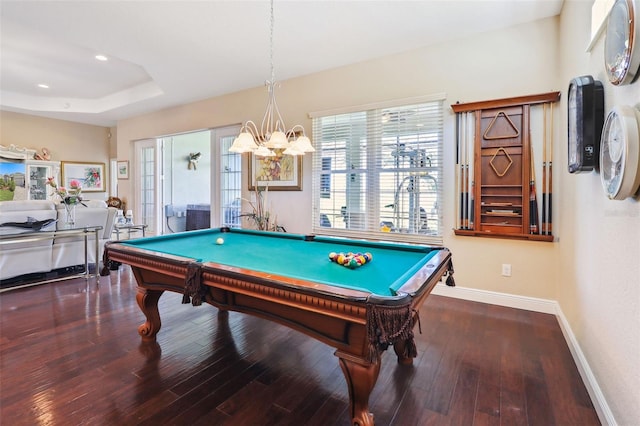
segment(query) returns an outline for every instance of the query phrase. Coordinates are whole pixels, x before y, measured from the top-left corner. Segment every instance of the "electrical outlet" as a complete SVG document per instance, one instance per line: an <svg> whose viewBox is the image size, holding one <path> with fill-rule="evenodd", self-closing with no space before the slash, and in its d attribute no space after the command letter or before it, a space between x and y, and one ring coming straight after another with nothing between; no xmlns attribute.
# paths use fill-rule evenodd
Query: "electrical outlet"
<svg viewBox="0 0 640 426"><path fill-rule="evenodd" d="M506 277L510 277L511 275L511 264L502 264L502 276Z"/></svg>

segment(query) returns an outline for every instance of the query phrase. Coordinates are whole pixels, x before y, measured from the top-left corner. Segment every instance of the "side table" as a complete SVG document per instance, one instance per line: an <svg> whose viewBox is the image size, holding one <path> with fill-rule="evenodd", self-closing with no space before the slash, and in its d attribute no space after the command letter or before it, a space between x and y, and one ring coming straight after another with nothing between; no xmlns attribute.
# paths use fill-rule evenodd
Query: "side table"
<svg viewBox="0 0 640 426"><path fill-rule="evenodd" d="M121 238L121 232L122 234L125 230L127 234L127 239L131 239L131 231L135 232L142 231L142 237L146 237L146 228L149 226L146 224L114 224L112 234L116 233L115 234L115 239L119 241Z"/></svg>

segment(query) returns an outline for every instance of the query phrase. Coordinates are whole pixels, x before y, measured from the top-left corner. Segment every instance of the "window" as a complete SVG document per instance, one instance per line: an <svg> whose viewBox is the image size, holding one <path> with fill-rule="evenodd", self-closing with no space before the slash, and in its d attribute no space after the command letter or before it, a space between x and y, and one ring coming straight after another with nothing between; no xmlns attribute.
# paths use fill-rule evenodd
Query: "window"
<svg viewBox="0 0 640 426"><path fill-rule="evenodd" d="M323 172L320 176L320 198L330 198L331 188L331 174L327 172L331 172L331 157L326 157L321 159L321 167Z"/></svg>
<svg viewBox="0 0 640 426"><path fill-rule="evenodd" d="M395 104L364 108L360 111L313 113L313 138L317 151L314 155L313 232L345 236L438 244L442 244L442 183L443 103L445 96L439 96L421 99L405 105Z"/></svg>
<svg viewBox="0 0 640 426"><path fill-rule="evenodd" d="M221 189L222 226L231 227L241 227L241 177L242 173L241 160L241 155L229 152L231 146L236 135L226 135L220 137L221 151L221 162L220 177Z"/></svg>

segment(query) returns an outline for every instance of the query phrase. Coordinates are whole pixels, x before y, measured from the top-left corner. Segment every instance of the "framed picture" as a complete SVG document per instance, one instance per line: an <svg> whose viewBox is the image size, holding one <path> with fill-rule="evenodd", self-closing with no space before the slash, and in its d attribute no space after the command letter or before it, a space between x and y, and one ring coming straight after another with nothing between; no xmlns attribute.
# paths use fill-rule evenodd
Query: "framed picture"
<svg viewBox="0 0 640 426"><path fill-rule="evenodd" d="M0 160L0 201L23 200L27 199L27 183L29 180L26 171L26 164L22 161Z"/></svg>
<svg viewBox="0 0 640 426"><path fill-rule="evenodd" d="M73 178L81 182L82 190L84 192L105 192L106 179L105 172L105 163L66 162L64 160L61 164L61 177L62 185L69 186L69 183Z"/></svg>
<svg viewBox="0 0 640 426"><path fill-rule="evenodd" d="M117 179L129 179L129 161L118 161L117 164Z"/></svg>
<svg viewBox="0 0 640 426"><path fill-rule="evenodd" d="M302 175L302 156L292 156L282 154L281 150L277 150L276 156L270 157L259 157L253 154L249 155L249 191L255 191L256 187L261 188L268 186L269 191L302 191L302 185L301 179Z"/></svg>

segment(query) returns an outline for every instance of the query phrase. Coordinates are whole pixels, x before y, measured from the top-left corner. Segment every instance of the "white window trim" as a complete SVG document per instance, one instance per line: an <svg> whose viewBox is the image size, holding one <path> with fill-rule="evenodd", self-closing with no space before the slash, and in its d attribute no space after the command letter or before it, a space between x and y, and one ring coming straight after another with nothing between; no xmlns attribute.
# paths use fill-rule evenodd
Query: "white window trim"
<svg viewBox="0 0 640 426"><path fill-rule="evenodd" d="M435 101L444 101L448 98L445 92L441 93L398 99L382 101L374 103L364 104L312 112L308 113L309 118L317 118L327 116L366 111L376 109L380 109L398 107Z"/></svg>

